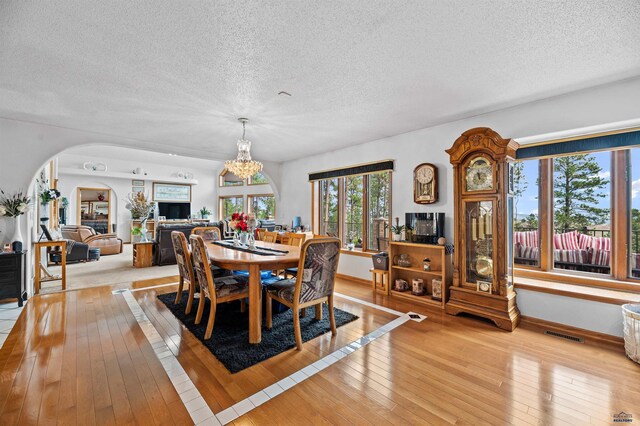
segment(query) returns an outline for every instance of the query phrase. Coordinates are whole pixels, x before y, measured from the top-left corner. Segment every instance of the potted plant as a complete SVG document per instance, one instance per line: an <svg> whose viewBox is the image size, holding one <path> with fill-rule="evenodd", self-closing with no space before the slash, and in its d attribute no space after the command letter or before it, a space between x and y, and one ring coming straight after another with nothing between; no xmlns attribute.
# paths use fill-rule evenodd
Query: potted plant
<svg viewBox="0 0 640 426"><path fill-rule="evenodd" d="M46 206L52 201L60 198L61 194L57 189L53 189L49 188L48 180L37 180L39 188L40 200L41 205Z"/></svg>
<svg viewBox="0 0 640 426"><path fill-rule="evenodd" d="M136 236L140 237L140 240L142 240L143 232L142 227L133 227L131 231L131 235L135 237Z"/></svg>
<svg viewBox="0 0 640 426"><path fill-rule="evenodd" d="M391 227L392 235L392 240L395 241L401 241L401 235L404 230L405 230L405 226L403 225L399 225L399 217L397 217L393 220L395 220L395 225Z"/></svg>
<svg viewBox="0 0 640 426"><path fill-rule="evenodd" d="M11 195L4 194L4 191L0 190L0 216L4 216L14 218L14 234L11 240L12 243L18 242L22 244L22 238L20 222L20 216L27 212L30 207L31 199L20 191L18 191Z"/></svg>
<svg viewBox="0 0 640 426"><path fill-rule="evenodd" d="M135 194L129 194L126 207L131 213L133 219L140 219L141 237L140 242L148 242L147 235L147 221L150 215L155 209L155 202L149 200L147 196L142 191Z"/></svg>
<svg viewBox="0 0 640 426"><path fill-rule="evenodd" d="M231 221L229 222L229 226L234 232L234 245L239 243L245 245L248 243L249 231L248 219L249 219L248 215L242 212L238 213L237 212L232 214Z"/></svg>
<svg viewBox="0 0 640 426"><path fill-rule="evenodd" d="M355 243L354 241L357 236L357 232L355 231L350 231L348 235L348 243L346 244L347 250L352 251L355 247Z"/></svg>
<svg viewBox="0 0 640 426"><path fill-rule="evenodd" d="M412 227L409 225L405 225L405 238L407 242L413 242L413 227Z"/></svg>
<svg viewBox="0 0 640 426"><path fill-rule="evenodd" d="M203 206L199 211L199 212L201 219L209 219L212 212L209 210L208 210L206 206Z"/></svg>

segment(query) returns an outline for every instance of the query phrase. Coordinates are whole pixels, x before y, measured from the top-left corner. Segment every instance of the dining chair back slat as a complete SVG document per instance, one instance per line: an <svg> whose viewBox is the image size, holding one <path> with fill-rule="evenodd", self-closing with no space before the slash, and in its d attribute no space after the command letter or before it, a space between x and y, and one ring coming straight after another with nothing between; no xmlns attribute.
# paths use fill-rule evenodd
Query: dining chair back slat
<svg viewBox="0 0 640 426"><path fill-rule="evenodd" d="M340 240L333 238L325 238L321 239L313 239L306 241L303 245L301 258L299 263L294 296L300 303L306 303L332 295L334 290L335 278L337 272L340 253Z"/></svg>
<svg viewBox="0 0 640 426"><path fill-rule="evenodd" d="M195 290L196 280L193 267L192 266L191 253L185 236L182 232L174 231L171 234L171 239L179 272L180 280L175 302L176 304L180 302L184 285L186 282L189 286L189 298L185 312L186 314L190 313Z"/></svg>
<svg viewBox="0 0 640 426"><path fill-rule="evenodd" d="M221 239L220 229L217 227L194 227L191 232L192 235L199 235L203 238L205 242L217 241Z"/></svg>
<svg viewBox="0 0 640 426"><path fill-rule="evenodd" d="M265 231L263 240L264 242L275 243L277 242L278 233L274 231L273 232L267 231Z"/></svg>
<svg viewBox="0 0 640 426"><path fill-rule="evenodd" d="M260 241L263 241L264 239L264 235L267 230L266 228L257 228L256 231L256 239Z"/></svg>
<svg viewBox="0 0 640 426"><path fill-rule="evenodd" d="M294 233L288 233L287 236L288 238L287 245L299 247L301 247L306 238L306 234Z"/></svg>
<svg viewBox="0 0 640 426"><path fill-rule="evenodd" d="M193 261L193 265L197 279L205 296L210 298L212 304L216 304L216 295L214 283L207 251L204 240L200 235L195 235L191 234L190 239Z"/></svg>

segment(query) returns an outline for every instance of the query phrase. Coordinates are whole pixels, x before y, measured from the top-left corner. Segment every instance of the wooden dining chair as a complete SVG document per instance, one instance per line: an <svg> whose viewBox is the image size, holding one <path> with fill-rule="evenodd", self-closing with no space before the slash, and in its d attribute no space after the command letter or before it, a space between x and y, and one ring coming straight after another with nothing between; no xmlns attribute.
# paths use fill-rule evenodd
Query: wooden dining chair
<svg viewBox="0 0 640 426"><path fill-rule="evenodd" d="M264 242L275 243L277 242L278 235L280 235L277 232L273 231L274 232L266 231L265 230L263 240Z"/></svg>
<svg viewBox="0 0 640 426"><path fill-rule="evenodd" d="M320 238L307 240L302 246L298 269L305 272L300 274L294 279L282 280L267 286L266 313L266 327L272 329L272 301L275 300L292 309L296 344L298 350L302 350L302 340L300 324L300 309L305 309L309 306L315 306L315 318L318 320L322 319L322 306L323 302L328 302L331 329L333 337L337 334L333 307L334 303L334 287L340 252L340 240L333 238Z"/></svg>
<svg viewBox="0 0 640 426"><path fill-rule="evenodd" d="M191 232L192 235L199 235L207 242L217 241L221 240L221 235L219 227L194 227Z"/></svg>
<svg viewBox="0 0 640 426"><path fill-rule="evenodd" d="M171 231L171 238L178 267L180 279L177 293L175 301L175 304L181 303L180 302L185 282L189 287L189 292L187 304L185 311L187 315L191 312L191 309L195 292L196 283L197 284L191 259L191 253L185 235L179 231Z"/></svg>
<svg viewBox="0 0 640 426"><path fill-rule="evenodd" d="M306 238L306 234L298 233L287 233L288 238L287 245L301 247L304 242ZM284 278L288 278L290 276L294 277L297 275L298 269L297 267L291 267L293 268L288 268L284 270Z"/></svg>
<svg viewBox="0 0 640 426"><path fill-rule="evenodd" d="M256 231L256 239L260 241L263 241L264 239L264 235L267 230L266 228L257 228Z"/></svg>
<svg viewBox="0 0 640 426"><path fill-rule="evenodd" d="M206 329L204 339L209 339L211 336L215 320L217 304L236 300L240 300L242 313L246 310L245 305L245 299L249 297L248 276L236 275L224 277L214 279L212 273L205 243L202 237L198 235L191 235L190 240L193 257L193 262L195 273L200 284L200 298L196 315L195 324L199 324L202 318L205 302L205 298L209 298L211 305Z"/></svg>

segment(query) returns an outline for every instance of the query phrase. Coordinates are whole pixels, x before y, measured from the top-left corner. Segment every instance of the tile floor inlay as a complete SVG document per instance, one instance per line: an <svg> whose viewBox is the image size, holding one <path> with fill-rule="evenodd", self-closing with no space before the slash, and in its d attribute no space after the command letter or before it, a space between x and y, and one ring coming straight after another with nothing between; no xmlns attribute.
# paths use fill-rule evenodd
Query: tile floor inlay
<svg viewBox="0 0 640 426"><path fill-rule="evenodd" d="M24 303L22 308L18 306L17 302L11 302L7 303L0 304L0 349L3 346L5 341L7 340L8 336L27 302Z"/></svg>
<svg viewBox="0 0 640 426"><path fill-rule="evenodd" d="M145 290L140 288L113 294L122 294L137 321L179 395L194 423L198 425L217 425L229 423L312 376L354 352L360 349L410 320L420 322L428 317L411 312L404 313L349 296L337 293L335 296L399 316L393 320L373 331L294 373L242 400L216 414L214 414L178 361L134 297L132 291ZM173 283L157 287L176 285Z"/></svg>

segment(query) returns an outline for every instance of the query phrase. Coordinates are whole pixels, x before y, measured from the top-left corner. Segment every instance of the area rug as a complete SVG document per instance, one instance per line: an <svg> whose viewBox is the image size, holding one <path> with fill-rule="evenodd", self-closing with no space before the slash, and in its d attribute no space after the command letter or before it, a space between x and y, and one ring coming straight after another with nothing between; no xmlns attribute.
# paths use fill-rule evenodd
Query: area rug
<svg viewBox="0 0 640 426"><path fill-rule="evenodd" d="M248 313L240 313L240 302L223 303L218 305L212 336L209 340L204 340L204 336L211 302L206 298L202 322L198 325L194 324L196 312L201 299L194 299L191 313L187 315L184 313L189 292L184 291L179 304L174 304L176 292L159 295L158 298L213 355L233 374L295 347L295 340L293 328L293 319L291 310L273 314L273 327L269 331L263 324L262 333L262 343L254 345L248 343ZM301 328L303 343L330 331L330 326L328 314L328 307L324 303L323 308L323 319L318 321L314 318L315 312L313 307L307 308L306 317L301 318ZM360 317L334 307L334 312L337 328L355 320Z"/></svg>

